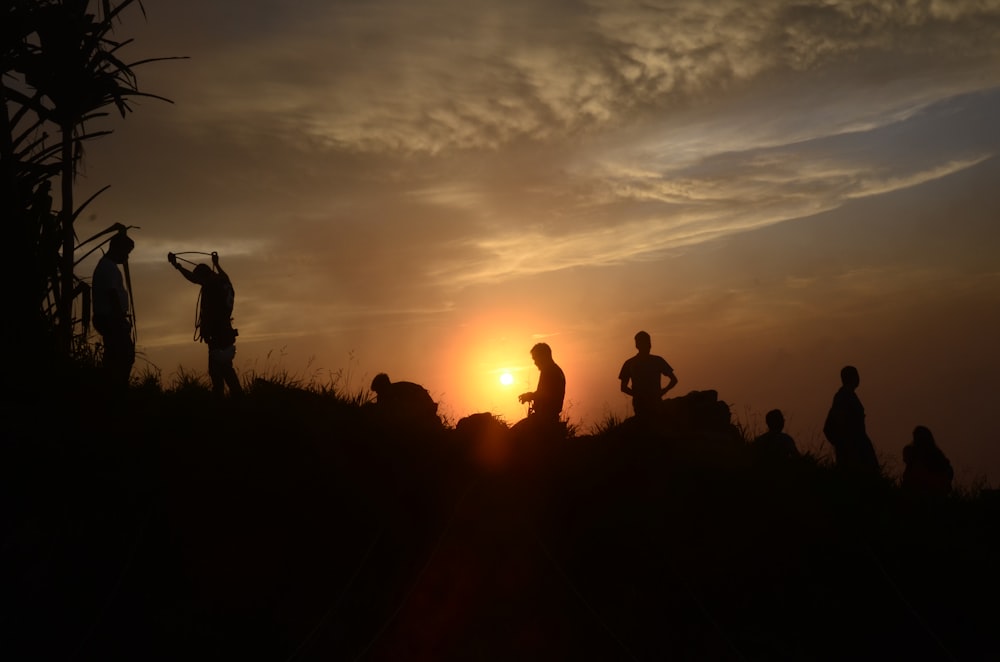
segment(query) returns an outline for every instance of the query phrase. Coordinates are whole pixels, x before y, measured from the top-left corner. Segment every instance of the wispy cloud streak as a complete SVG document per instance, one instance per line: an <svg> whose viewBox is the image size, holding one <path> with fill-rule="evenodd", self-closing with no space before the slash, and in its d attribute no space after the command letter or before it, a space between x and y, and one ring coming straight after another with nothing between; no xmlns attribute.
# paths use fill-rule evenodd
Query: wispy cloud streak
<svg viewBox="0 0 1000 662"><path fill-rule="evenodd" d="M433 154L455 149L496 149L518 140L554 141L617 127L649 114L695 107L712 98L773 77L812 71L831 77L847 65L857 81L885 84L899 77L917 75L945 80L970 67L995 74L1000 40L1000 7L983 2L828 3L746 2L579 2L551 3L441 0L417 3L386 0L380 2L316 4L272 34L253 33L253 42L228 41L214 49L209 66L193 73L200 105L181 111L233 129L278 131L290 140L329 149Z"/></svg>

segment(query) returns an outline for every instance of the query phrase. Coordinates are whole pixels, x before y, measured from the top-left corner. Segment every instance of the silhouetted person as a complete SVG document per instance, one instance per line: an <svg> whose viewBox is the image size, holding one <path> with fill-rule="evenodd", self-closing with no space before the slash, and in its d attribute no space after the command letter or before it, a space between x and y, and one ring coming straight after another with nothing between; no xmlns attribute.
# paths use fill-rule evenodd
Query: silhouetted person
<svg viewBox="0 0 1000 662"><path fill-rule="evenodd" d="M902 487L915 493L942 496L951 492L954 475L951 463L937 445L930 430L923 426L917 426L913 431L913 441L902 450L905 467L902 479Z"/></svg>
<svg viewBox="0 0 1000 662"><path fill-rule="evenodd" d="M121 231L110 239L107 253L102 256L95 268L92 280L93 325L103 339L103 368L109 385L115 389L127 389L131 370L135 357L135 352L129 306L129 298L119 266L127 262L129 254L134 247L134 241Z"/></svg>
<svg viewBox="0 0 1000 662"><path fill-rule="evenodd" d="M676 386L678 381L671 366L662 357L651 354L651 337L646 331L640 331L634 336L637 354L624 362L619 374L621 382L621 391L632 397L634 411L637 416L655 414L664 395ZM666 387L661 387L661 376L667 376L669 381Z"/></svg>
<svg viewBox="0 0 1000 662"><path fill-rule="evenodd" d="M797 457L799 453L792 437L783 431L785 420L782 413L778 408L768 412L765 417L768 431L754 439L752 443L753 449L763 456L780 458Z"/></svg>
<svg viewBox="0 0 1000 662"><path fill-rule="evenodd" d="M221 397L227 384L231 395L240 396L243 392L238 376L233 366L236 351L235 342L238 332L232 325L232 315L235 293L229 277L220 266L217 252L212 254L213 269L204 264L199 264L191 271L180 265L173 253L168 253L168 260L188 281L201 286L198 317L196 325L199 340L208 345L208 370L214 393Z"/></svg>
<svg viewBox="0 0 1000 662"><path fill-rule="evenodd" d="M434 402L427 390L418 384L406 381L391 382L387 374L379 373L374 378L371 384L371 390L377 395L376 404L379 410L397 421L410 421L441 424L437 414L438 404Z"/></svg>
<svg viewBox="0 0 1000 662"><path fill-rule="evenodd" d="M518 398L521 403L530 403L528 416L513 426L512 431L521 434L525 433L538 434L556 430L559 426L559 419L565 395L565 376L561 368L553 361L551 347L545 343L538 343L529 350L533 361L540 371L539 378L535 391L520 394Z"/></svg>
<svg viewBox="0 0 1000 662"><path fill-rule="evenodd" d="M871 441L866 430L864 408L856 393L861 380L856 367L846 365L841 371L842 386L835 395L823 428L824 434L834 449L837 467L856 471L879 473L879 464Z"/></svg>
<svg viewBox="0 0 1000 662"><path fill-rule="evenodd" d="M563 404L565 393L565 377L561 368L553 361L551 347L545 343L537 343L530 351L533 361L540 372L539 379L535 391L519 394L519 403L531 403L531 414L542 419L558 420Z"/></svg>

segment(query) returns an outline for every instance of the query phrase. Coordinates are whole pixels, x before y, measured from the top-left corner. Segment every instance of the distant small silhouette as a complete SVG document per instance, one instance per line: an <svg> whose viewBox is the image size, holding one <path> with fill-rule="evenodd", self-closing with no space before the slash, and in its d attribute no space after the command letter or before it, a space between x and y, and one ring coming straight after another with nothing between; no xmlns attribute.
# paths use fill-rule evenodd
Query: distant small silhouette
<svg viewBox="0 0 1000 662"><path fill-rule="evenodd" d="M127 262L129 254L134 249L134 241L122 231L110 238L108 251L102 256L95 268L92 279L93 325L103 339L103 367L109 386L115 389L127 388L131 371L135 358L135 350L129 306L129 298L119 266Z"/></svg>
<svg viewBox="0 0 1000 662"><path fill-rule="evenodd" d="M845 366L841 371L841 379L842 385L835 395L824 425L823 432L835 451L836 464L840 468L856 471L879 473L880 467L871 441L866 430L864 408L856 393L861 378L855 366Z"/></svg>
<svg viewBox="0 0 1000 662"><path fill-rule="evenodd" d="M917 426L913 431L913 441L902 450L905 468L902 478L902 487L914 493L943 496L951 492L954 475L951 463L937 445L931 431L923 426Z"/></svg>
<svg viewBox="0 0 1000 662"><path fill-rule="evenodd" d="M565 395L566 380L562 369L554 362L550 346L545 343L538 343L529 350L533 360L540 372L539 379L535 391L520 394L518 398L521 403L530 403L528 416L513 426L512 431L518 435L544 433L561 428L559 420Z"/></svg>
<svg viewBox="0 0 1000 662"><path fill-rule="evenodd" d="M622 392L632 396L634 413L638 416L645 416L656 413L663 396L677 385L678 381L671 366L662 357L651 354L651 337L646 331L639 331L634 337L637 354L624 362L619 374ZM661 376L667 376L669 381L666 387L661 387Z"/></svg>
<svg viewBox="0 0 1000 662"><path fill-rule="evenodd" d="M781 410L775 409L768 412L765 417L765 421L768 427L768 431L754 439L752 443L754 450L763 456L780 458L797 457L799 453L792 437L783 432L785 420Z"/></svg>
<svg viewBox="0 0 1000 662"><path fill-rule="evenodd" d="M233 366L236 351L235 342L238 332L232 325L232 314L235 292L229 277L219 264L219 256L214 251L211 256L214 269L200 263L191 271L179 264L174 253L168 253L168 260L188 281L201 286L196 327L197 339L207 344L209 349L208 370L215 395L222 396L227 385L231 395L240 396L244 393L238 376Z"/></svg>
<svg viewBox="0 0 1000 662"><path fill-rule="evenodd" d="M371 389L376 395L376 404L379 411L396 421L440 424L440 420L437 414L438 404L434 402L428 391L420 385L409 381L402 381L392 382L386 373L379 373L374 378L371 384Z"/></svg>

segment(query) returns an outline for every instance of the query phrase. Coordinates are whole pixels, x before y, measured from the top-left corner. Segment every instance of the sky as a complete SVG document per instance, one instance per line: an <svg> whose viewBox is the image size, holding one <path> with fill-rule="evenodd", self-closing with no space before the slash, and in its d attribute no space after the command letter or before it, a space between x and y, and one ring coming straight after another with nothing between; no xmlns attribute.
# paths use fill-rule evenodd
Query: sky
<svg viewBox="0 0 1000 662"><path fill-rule="evenodd" d="M158 369L167 383L181 371L205 373L208 350L192 340L197 290L167 265L166 252L217 251L236 288L237 370L291 375L359 392L379 373L425 385L451 423L473 412L490 411L512 423L526 414L516 396L537 383L529 347L546 341L567 377L565 414L581 433L632 411L616 377L643 329L680 379L675 394L715 389L741 424L761 432L766 411L780 407L801 450L830 454L820 430L845 364L858 366L870 436L891 473L902 471L901 451L916 425L928 425L965 485L1000 484L999 385L1000 249L1000 0L842 1L410 0L143 0L146 12L128 11L116 36L135 39L121 53L128 62L156 56L188 56L136 68L140 88L174 101L140 100L127 117L102 120L115 133L88 145L77 198L110 184L76 224L84 237L118 222L137 226L131 263L140 358L137 369Z"/></svg>

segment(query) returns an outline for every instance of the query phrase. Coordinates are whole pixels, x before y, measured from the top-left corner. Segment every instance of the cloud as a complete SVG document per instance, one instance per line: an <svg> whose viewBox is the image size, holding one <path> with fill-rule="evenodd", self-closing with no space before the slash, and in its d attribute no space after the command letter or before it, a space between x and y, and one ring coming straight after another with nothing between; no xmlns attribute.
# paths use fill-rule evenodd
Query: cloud
<svg viewBox="0 0 1000 662"><path fill-rule="evenodd" d="M325 324L392 311L405 314L418 299L432 311L443 311L461 288L577 268L654 260L665 253L838 208L844 202L933 181L980 163L1000 148L997 136L982 142L984 119L997 109L996 94L956 101L956 94L1000 83L995 57L998 8L970 3L905 5L852 2L836 4L714 2L386 2L301 4L293 10L255 2L238 18L197 3L183 28L193 60L156 66L152 88L179 101L150 115L157 131L134 122L129 157L116 162L131 216L158 230L136 258L196 244L252 263L246 289L270 310L268 328L294 308ZM138 167L137 152L155 162L159 180ZM973 125L966 136L951 126ZM186 11L182 1L168 11Z"/></svg>
<svg viewBox="0 0 1000 662"><path fill-rule="evenodd" d="M958 66L996 74L1000 8L986 3L808 3L764 2L571 2L549 3L440 0L418 3L386 0L379 2L299 5L274 17L274 30L265 30L263 18L251 22L243 39L238 28L227 28L183 70L188 91L181 113L191 121L247 135L278 134L303 148L372 152L436 153L464 149L497 149L521 140L556 141L616 128L651 114L696 107L720 95L737 93L748 85L797 72L816 71L828 76L848 75L885 85L902 77L921 75L947 80Z"/></svg>
<svg viewBox="0 0 1000 662"><path fill-rule="evenodd" d="M993 156L992 153L962 161L950 161L930 170L912 173L902 176L881 177L877 176L860 178L858 182L857 191L845 195L846 198L865 197L883 194L915 186L953 174L982 163Z"/></svg>
<svg viewBox="0 0 1000 662"><path fill-rule="evenodd" d="M1000 151L1000 133L990 129L1000 92L955 99L910 113L893 114L900 120L849 133L835 132L806 141L774 144L771 139L739 151L711 150L711 127L702 122L704 150L697 159L693 151L680 160L665 142L652 150L641 140L618 147L610 157L596 151L589 160L576 164L565 188L578 192L570 205L579 213L545 222L495 224L488 233L463 235L452 240L456 259L438 259L429 274L441 284L457 287L585 266L622 264L631 261L655 259L668 252L792 220L804 219L839 208L853 200L877 196L936 181L982 164ZM490 203L504 215L503 202L469 191L448 194L469 208ZM543 196L538 201L541 207L563 205ZM950 131L948 143L942 145L941 134ZM719 140L720 147L731 148L731 143ZM967 134L948 128L961 125Z"/></svg>

